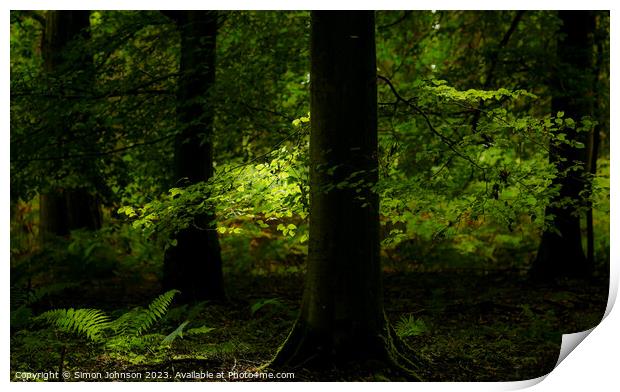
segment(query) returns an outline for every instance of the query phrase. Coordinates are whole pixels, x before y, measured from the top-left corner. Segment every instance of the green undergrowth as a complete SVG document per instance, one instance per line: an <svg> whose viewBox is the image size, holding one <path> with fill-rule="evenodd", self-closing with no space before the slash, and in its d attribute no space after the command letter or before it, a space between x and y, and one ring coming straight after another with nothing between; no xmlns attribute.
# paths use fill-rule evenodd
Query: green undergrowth
<svg viewBox="0 0 620 392"><path fill-rule="evenodd" d="M529 286L519 275L499 274L428 273L387 274L385 280L386 313L397 334L420 356L428 359L427 380L446 381L473 381L516 380L537 377L550 371L557 360L562 334L590 328L598 323L604 311L607 290L603 281L589 286L572 286L567 282L555 288ZM267 277L255 274L249 282L229 276L229 302L203 302L192 305L172 305L150 327L139 334L130 334L92 339L84 334L64 331L56 326L27 322L11 334L11 377L15 380L15 372L58 370L62 361L63 369L70 371L129 371L138 372L161 371L173 372L210 371L254 371L270 360L290 329L297 315L303 280L302 274L281 272ZM364 380L385 381L391 379L390 373L382 370L372 371L353 365L349 371L334 369L317 373L303 367L295 370L296 380ZM133 307L106 311L105 315L113 322L137 309ZM146 302L141 304L141 309L148 309Z"/></svg>

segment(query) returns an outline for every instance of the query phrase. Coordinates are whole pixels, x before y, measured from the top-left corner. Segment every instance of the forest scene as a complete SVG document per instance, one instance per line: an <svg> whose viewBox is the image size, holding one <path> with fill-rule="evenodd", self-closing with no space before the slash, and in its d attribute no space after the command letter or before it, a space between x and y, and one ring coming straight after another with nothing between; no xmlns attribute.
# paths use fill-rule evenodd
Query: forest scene
<svg viewBox="0 0 620 392"><path fill-rule="evenodd" d="M610 272L610 13L606 11L217 11L12 10L10 14L10 381L513 381L537 378L552 371L558 359L562 335L590 329L601 321L607 304Z"/></svg>

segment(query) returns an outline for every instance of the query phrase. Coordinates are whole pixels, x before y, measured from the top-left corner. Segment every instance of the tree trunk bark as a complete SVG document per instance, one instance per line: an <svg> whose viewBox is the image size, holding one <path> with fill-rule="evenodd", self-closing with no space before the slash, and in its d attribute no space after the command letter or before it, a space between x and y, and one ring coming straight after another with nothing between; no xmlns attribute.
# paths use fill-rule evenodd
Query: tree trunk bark
<svg viewBox="0 0 620 392"><path fill-rule="evenodd" d="M67 56L67 47L71 42L79 37L88 38L89 19L90 11L48 11L46 15L46 22L42 45L45 71L51 76L70 80L69 73L83 73L82 80L84 84L93 82L93 69L92 59L86 50L79 55ZM82 228L94 230L101 227L102 216L99 198L82 188L65 189L58 188L40 194L40 237L43 242L52 235L62 236L68 235L71 230ZM61 129L68 127L64 118L59 118L51 121L52 126ZM62 131L57 131L62 141Z"/></svg>
<svg viewBox="0 0 620 392"><path fill-rule="evenodd" d="M606 87L601 82L601 75L604 75L603 70L605 64L604 48L599 35L601 20L605 13L599 13L595 18L597 22L596 27L595 40L596 54L595 79L593 83L593 89L595 93L596 101L594 112L598 124L589 135L588 145L587 170L593 182L597 172L597 161L599 152L600 140L600 133L604 123L607 113L605 113L601 90ZM587 234L587 259L589 264L594 266L595 262L594 242L593 205L592 200L588 200L586 216ZM592 182L588 183L588 196L592 197Z"/></svg>
<svg viewBox="0 0 620 392"><path fill-rule="evenodd" d="M185 11L170 14L179 26L181 38L180 76L178 90L177 112L179 131L175 140L175 178L178 184L188 185L207 180L213 176L213 110L210 104L209 91L215 80L215 62L217 23L217 14L213 11ZM181 230L176 236L177 245L168 249L165 254L163 286L167 289L177 289L181 291L180 300L188 302L210 299L223 299L225 295L219 242L215 226L215 214L210 212L195 218L194 226Z"/></svg>
<svg viewBox="0 0 620 392"><path fill-rule="evenodd" d="M96 197L92 195L83 189L71 189L69 190L57 189L52 193L45 193L40 195L40 232L45 237L51 234L59 236L64 236L69 234L71 230L82 228L91 230L95 230L101 227L101 212L100 205Z"/></svg>
<svg viewBox="0 0 620 392"><path fill-rule="evenodd" d="M597 161L599 146L599 127L598 124L589 135L588 146L587 170L591 177L592 181L596 175L597 167ZM587 263L593 268L595 260L594 245L593 204L590 199L587 203L586 219L587 231ZM592 184L588 184L588 195L592 197Z"/></svg>
<svg viewBox="0 0 620 392"><path fill-rule="evenodd" d="M366 11L354 12L312 12L310 177L311 189L309 253L301 313L289 337L269 366L274 367L306 367L341 366L350 362L381 361L389 366L412 365L399 351L404 345L393 332L384 316L379 243L379 199L373 188L378 178L377 141L377 102L374 13ZM406 372L412 379L418 378L413 373Z"/></svg>
<svg viewBox="0 0 620 392"><path fill-rule="evenodd" d="M591 275L593 267L584 254L581 235L579 210L583 205L583 198L581 194L585 186L584 169L586 158L585 149L580 149L564 144L558 146L551 143L549 158L558 170L558 175L552 184L559 187L559 193L546 208L545 215L552 218L550 227L544 230L536 259L530 272L534 280L549 281L562 276L586 278ZM592 115L592 56L593 50L592 35L594 31L594 17L590 11L558 11L563 24L559 34L564 35L564 39L559 39L557 48L558 66L553 83L552 109L554 113L561 111L578 123L582 116ZM567 140L586 142L584 134L568 128L565 131ZM580 169L569 171L566 170L576 165L581 165Z"/></svg>

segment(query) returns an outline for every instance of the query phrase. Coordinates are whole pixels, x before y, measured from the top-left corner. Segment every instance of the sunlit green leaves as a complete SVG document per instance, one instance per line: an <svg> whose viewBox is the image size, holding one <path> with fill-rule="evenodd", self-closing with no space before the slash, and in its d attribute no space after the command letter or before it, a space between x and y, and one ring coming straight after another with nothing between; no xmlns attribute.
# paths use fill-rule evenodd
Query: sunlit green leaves
<svg viewBox="0 0 620 392"><path fill-rule="evenodd" d="M120 208L119 208L117 212L119 214L123 214L130 218L136 217L137 215L133 207L129 206L124 206Z"/></svg>
<svg viewBox="0 0 620 392"><path fill-rule="evenodd" d="M309 123L310 121L310 115L308 112L308 116L304 116L293 120L292 123L295 127L298 127L305 123Z"/></svg>
<svg viewBox="0 0 620 392"><path fill-rule="evenodd" d="M283 235L288 236L294 237L296 233L297 227L295 224L289 224L285 226L284 224L280 224L277 226L277 230L282 232Z"/></svg>
<svg viewBox="0 0 620 392"><path fill-rule="evenodd" d="M496 90L482 90L470 89L465 91L461 91L449 85L444 81L434 81L434 85L430 85L425 88L428 92L445 99L460 101L477 102L480 100L484 101L489 100L494 100L498 101L504 98L512 98L514 99L524 97L536 99L537 96L525 90L515 90L513 91L503 88Z"/></svg>
<svg viewBox="0 0 620 392"><path fill-rule="evenodd" d="M410 313L408 316L402 316L400 320L395 324L395 330L398 336L402 338L406 337L422 335L428 331L428 328L426 324L422 319L418 318L414 318Z"/></svg>
<svg viewBox="0 0 620 392"><path fill-rule="evenodd" d="M222 236L253 235L254 229L277 232L286 237L296 237L299 232L303 236L307 227L309 186L308 181L306 129L294 130L292 135L296 137L264 157L261 161L240 165L234 162L217 165L215 176L208 181L195 184L183 188L177 187L171 189L164 195L140 206L123 206L118 213L131 219L134 227L143 231L146 236L155 236L169 245L168 239L173 237L176 232L187 227L196 226L206 230L215 230ZM198 222L200 214L216 214L217 225L210 227L201 227ZM300 123L307 123L310 117L302 117ZM300 243L306 242L307 236L300 238ZM250 222L256 229L247 227Z"/></svg>

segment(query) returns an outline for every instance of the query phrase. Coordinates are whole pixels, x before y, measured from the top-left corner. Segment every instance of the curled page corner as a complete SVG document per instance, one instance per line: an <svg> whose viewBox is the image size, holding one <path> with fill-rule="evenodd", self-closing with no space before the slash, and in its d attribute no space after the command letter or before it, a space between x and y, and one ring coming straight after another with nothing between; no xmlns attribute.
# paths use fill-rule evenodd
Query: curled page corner
<svg viewBox="0 0 620 392"><path fill-rule="evenodd" d="M518 381L509 382L503 384L501 390L510 391L519 390L529 388L540 383L573 351L596 327L584 331L568 334L563 334L560 351L557 362L554 366L553 370L539 377L531 379Z"/></svg>
<svg viewBox="0 0 620 392"><path fill-rule="evenodd" d="M525 389L529 388L540 383L547 377L549 373L539 376L540 377L525 380L506 382L502 383L500 390L505 391L513 391Z"/></svg>
<svg viewBox="0 0 620 392"><path fill-rule="evenodd" d="M562 334L562 341L559 355L558 360L555 365L554 369L582 342L596 327L596 326L587 330L569 334Z"/></svg>
<svg viewBox="0 0 620 392"><path fill-rule="evenodd" d="M603 322L610 313L615 304L618 292L618 276L612 263L610 267L611 270L607 304L605 312L602 318L597 325L587 330L569 334L562 334L562 341L559 355L556 363L554 369L587 337L599 324ZM539 382L547 376L543 376Z"/></svg>

